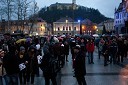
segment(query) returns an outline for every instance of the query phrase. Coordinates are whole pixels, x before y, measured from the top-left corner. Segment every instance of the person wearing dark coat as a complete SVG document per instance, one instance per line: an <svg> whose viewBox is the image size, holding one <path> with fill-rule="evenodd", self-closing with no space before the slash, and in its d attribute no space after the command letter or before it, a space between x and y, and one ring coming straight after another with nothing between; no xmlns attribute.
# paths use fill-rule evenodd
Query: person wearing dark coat
<svg viewBox="0 0 128 85"><path fill-rule="evenodd" d="M85 77L84 77L86 74L85 61L85 56L84 52L80 51L80 47L76 46L75 48L74 46L74 50L76 57L73 59L75 59L74 66L74 70L75 76L79 85L87 85L85 79Z"/></svg>
<svg viewBox="0 0 128 85"><path fill-rule="evenodd" d="M27 60L27 56L28 57L25 52L25 47L21 46L20 49L19 53L17 54L18 58L19 67L20 69L19 76L20 84L24 83L25 85L26 83L26 66L27 62L26 64ZM24 79L24 82L21 80Z"/></svg>
<svg viewBox="0 0 128 85"><path fill-rule="evenodd" d="M112 63L112 61L114 65L116 62L116 57L118 49L118 46L115 39L113 39L111 44L110 45L109 51L110 49L109 53L110 51L110 63Z"/></svg>
<svg viewBox="0 0 128 85"><path fill-rule="evenodd" d="M109 45L108 41L105 41L105 44L103 46L102 53L104 57L104 66L107 66L108 64L109 52Z"/></svg>
<svg viewBox="0 0 128 85"><path fill-rule="evenodd" d="M57 73L55 71L52 61L53 61L53 57L52 56L47 48L45 48L43 49L44 55L42 61L41 65L40 63L40 68L42 69L45 81L45 85L50 85L50 78L51 80L53 85L57 85L56 78Z"/></svg>
<svg viewBox="0 0 128 85"><path fill-rule="evenodd" d="M19 75L18 77L19 69L18 58L15 53L16 51L15 46L11 45L13 46L10 46L9 52L4 56L3 61L3 67L5 68L6 72L5 79L6 85L18 85L18 79Z"/></svg>
<svg viewBox="0 0 128 85"><path fill-rule="evenodd" d="M30 82L30 78L31 78L31 84L34 84L35 73L36 75L38 67L38 62L36 52L36 48L34 46L30 46L28 52L27 57L28 55L26 63L26 73L27 83L29 83Z"/></svg>
<svg viewBox="0 0 128 85"><path fill-rule="evenodd" d="M69 45L67 41L65 41L64 46L64 53L66 61L68 62L69 49Z"/></svg>

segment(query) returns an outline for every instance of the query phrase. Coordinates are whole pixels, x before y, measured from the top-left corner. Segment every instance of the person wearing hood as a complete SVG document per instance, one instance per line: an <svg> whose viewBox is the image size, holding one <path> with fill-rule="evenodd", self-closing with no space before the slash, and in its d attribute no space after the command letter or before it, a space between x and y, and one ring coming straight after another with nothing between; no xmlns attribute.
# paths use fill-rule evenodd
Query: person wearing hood
<svg viewBox="0 0 128 85"><path fill-rule="evenodd" d="M28 58L27 59L26 66L27 72L26 73L27 83L29 83L29 82L33 85L34 83L35 78L34 80L35 76L36 72L37 73L38 66L38 62L36 52L36 47L32 45L33 46L30 46L27 54ZM30 81L31 78L31 83Z"/></svg>
<svg viewBox="0 0 128 85"><path fill-rule="evenodd" d="M19 66L20 70L19 75L20 84L22 85L22 78L23 80L24 78L24 82L23 83L26 84L26 71L27 57L29 56L26 56L25 49L26 48L22 46L21 45L20 50L17 55L18 57Z"/></svg>

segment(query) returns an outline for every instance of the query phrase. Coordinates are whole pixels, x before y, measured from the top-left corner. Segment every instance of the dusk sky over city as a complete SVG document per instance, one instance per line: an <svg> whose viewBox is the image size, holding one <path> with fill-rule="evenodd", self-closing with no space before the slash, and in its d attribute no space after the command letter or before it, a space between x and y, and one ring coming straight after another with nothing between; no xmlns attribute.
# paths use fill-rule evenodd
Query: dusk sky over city
<svg viewBox="0 0 128 85"><path fill-rule="evenodd" d="M87 7L89 7L97 9L103 14L107 17L115 18L114 17L114 13L115 7L118 7L120 2L123 0L76 0L76 4L81 5ZM40 8L45 7L43 6L48 6L57 2L60 3L72 3L72 0L36 0L39 7Z"/></svg>

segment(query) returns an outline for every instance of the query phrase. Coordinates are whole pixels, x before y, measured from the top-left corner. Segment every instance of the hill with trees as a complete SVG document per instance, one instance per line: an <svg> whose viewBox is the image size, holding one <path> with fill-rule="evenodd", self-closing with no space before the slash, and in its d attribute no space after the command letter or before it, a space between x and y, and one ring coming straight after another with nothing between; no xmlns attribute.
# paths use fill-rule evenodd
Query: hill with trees
<svg viewBox="0 0 128 85"><path fill-rule="evenodd" d="M87 18L88 19L89 19L95 23L97 23L97 24L110 18L104 16L104 15L100 13L98 9L90 8L82 6L78 6L78 8L73 11L72 9L58 9L55 7L51 9L48 8L50 7L45 7L40 10L38 14L38 16L45 20L46 22L50 23L54 22L63 17L70 17L74 19L75 20L82 20Z"/></svg>

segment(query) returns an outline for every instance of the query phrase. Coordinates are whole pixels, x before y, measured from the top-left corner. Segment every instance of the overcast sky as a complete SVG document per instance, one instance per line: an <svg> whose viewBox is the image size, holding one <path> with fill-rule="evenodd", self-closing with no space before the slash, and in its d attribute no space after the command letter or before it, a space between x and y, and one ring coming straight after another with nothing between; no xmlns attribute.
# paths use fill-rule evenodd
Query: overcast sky
<svg viewBox="0 0 128 85"><path fill-rule="evenodd" d="M107 17L115 18L114 17L114 11L115 7L118 7L120 2L123 0L76 0L76 4L81 5L87 7L89 7L97 9L103 14ZM57 2L60 3L70 3L73 1L71 0L36 0L39 7L40 8L45 7L43 6L48 6Z"/></svg>

